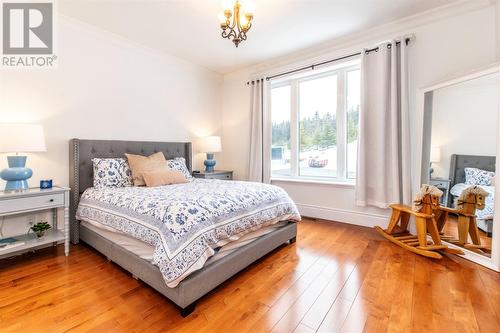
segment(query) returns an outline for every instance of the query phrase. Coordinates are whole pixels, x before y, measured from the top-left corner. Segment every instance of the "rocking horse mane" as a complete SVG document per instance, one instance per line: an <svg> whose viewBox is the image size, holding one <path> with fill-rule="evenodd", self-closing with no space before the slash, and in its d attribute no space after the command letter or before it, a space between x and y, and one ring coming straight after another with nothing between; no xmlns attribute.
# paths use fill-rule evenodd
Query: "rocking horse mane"
<svg viewBox="0 0 500 333"><path fill-rule="evenodd" d="M457 209L464 209L463 205L468 195L472 194L473 195L482 195L485 197L489 195L489 193L481 187L476 185L472 185L474 186L467 187L461 194L457 200Z"/></svg>
<svg viewBox="0 0 500 333"><path fill-rule="evenodd" d="M444 193L436 187L431 185L424 184L416 195L413 202L413 206L412 209L416 212L420 212L423 206L423 199L426 195L430 194L432 196L436 196L441 197Z"/></svg>

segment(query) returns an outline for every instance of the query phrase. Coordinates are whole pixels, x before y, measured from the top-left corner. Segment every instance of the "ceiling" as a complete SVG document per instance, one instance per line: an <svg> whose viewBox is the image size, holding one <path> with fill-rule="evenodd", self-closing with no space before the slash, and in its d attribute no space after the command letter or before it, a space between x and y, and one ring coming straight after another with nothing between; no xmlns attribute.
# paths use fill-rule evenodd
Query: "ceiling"
<svg viewBox="0 0 500 333"><path fill-rule="evenodd" d="M241 67L247 66L303 49L345 35L395 20L456 1L457 0L252 0L256 8L253 26L248 35L248 39L236 49L231 41L222 39L217 15L222 11L222 2L227 0L66 0L57 2L61 13L117 34L144 45L184 59L220 73L226 73Z"/></svg>

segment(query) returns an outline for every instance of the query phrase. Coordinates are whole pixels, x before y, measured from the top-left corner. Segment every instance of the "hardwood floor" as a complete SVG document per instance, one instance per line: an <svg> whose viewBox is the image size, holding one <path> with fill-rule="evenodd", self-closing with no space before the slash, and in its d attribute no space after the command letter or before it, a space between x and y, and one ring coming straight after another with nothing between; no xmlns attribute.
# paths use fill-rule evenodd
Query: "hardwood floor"
<svg viewBox="0 0 500 333"><path fill-rule="evenodd" d="M280 248L245 270L202 299L193 314L186 318L180 317L177 308L165 298L85 245L72 246L69 258L64 257L62 247L44 250L15 259L0 261L0 332L191 332L450 332L500 332L500 274L453 256L447 256L440 260L432 260L413 254L383 239L372 229L305 218L299 225L297 243Z"/></svg>

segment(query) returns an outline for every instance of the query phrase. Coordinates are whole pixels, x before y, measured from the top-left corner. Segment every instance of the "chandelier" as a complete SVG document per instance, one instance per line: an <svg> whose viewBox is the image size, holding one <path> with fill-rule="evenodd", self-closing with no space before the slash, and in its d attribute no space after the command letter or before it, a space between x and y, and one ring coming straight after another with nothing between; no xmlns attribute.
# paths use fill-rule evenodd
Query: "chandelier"
<svg viewBox="0 0 500 333"><path fill-rule="evenodd" d="M219 16L220 20L220 25L222 29L222 37L230 40L234 43L237 48L242 40L243 41L247 39L247 33L250 29L252 25L251 22L254 16L253 11L248 8L243 8L241 4L236 0L233 10L229 9L225 9L223 13Z"/></svg>

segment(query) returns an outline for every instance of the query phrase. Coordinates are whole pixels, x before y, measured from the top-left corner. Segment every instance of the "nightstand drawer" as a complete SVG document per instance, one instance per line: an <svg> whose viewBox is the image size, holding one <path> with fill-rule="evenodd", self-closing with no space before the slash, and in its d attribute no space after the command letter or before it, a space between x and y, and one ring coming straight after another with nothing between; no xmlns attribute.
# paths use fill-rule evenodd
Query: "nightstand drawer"
<svg viewBox="0 0 500 333"><path fill-rule="evenodd" d="M58 193L60 194L42 195L4 200L0 200L0 214L12 214L21 212L26 211L31 211L39 209L45 209L62 206L64 205L64 193Z"/></svg>
<svg viewBox="0 0 500 333"><path fill-rule="evenodd" d="M214 179L231 180L232 178L232 173L223 173L219 174L207 175L204 177L207 179Z"/></svg>

